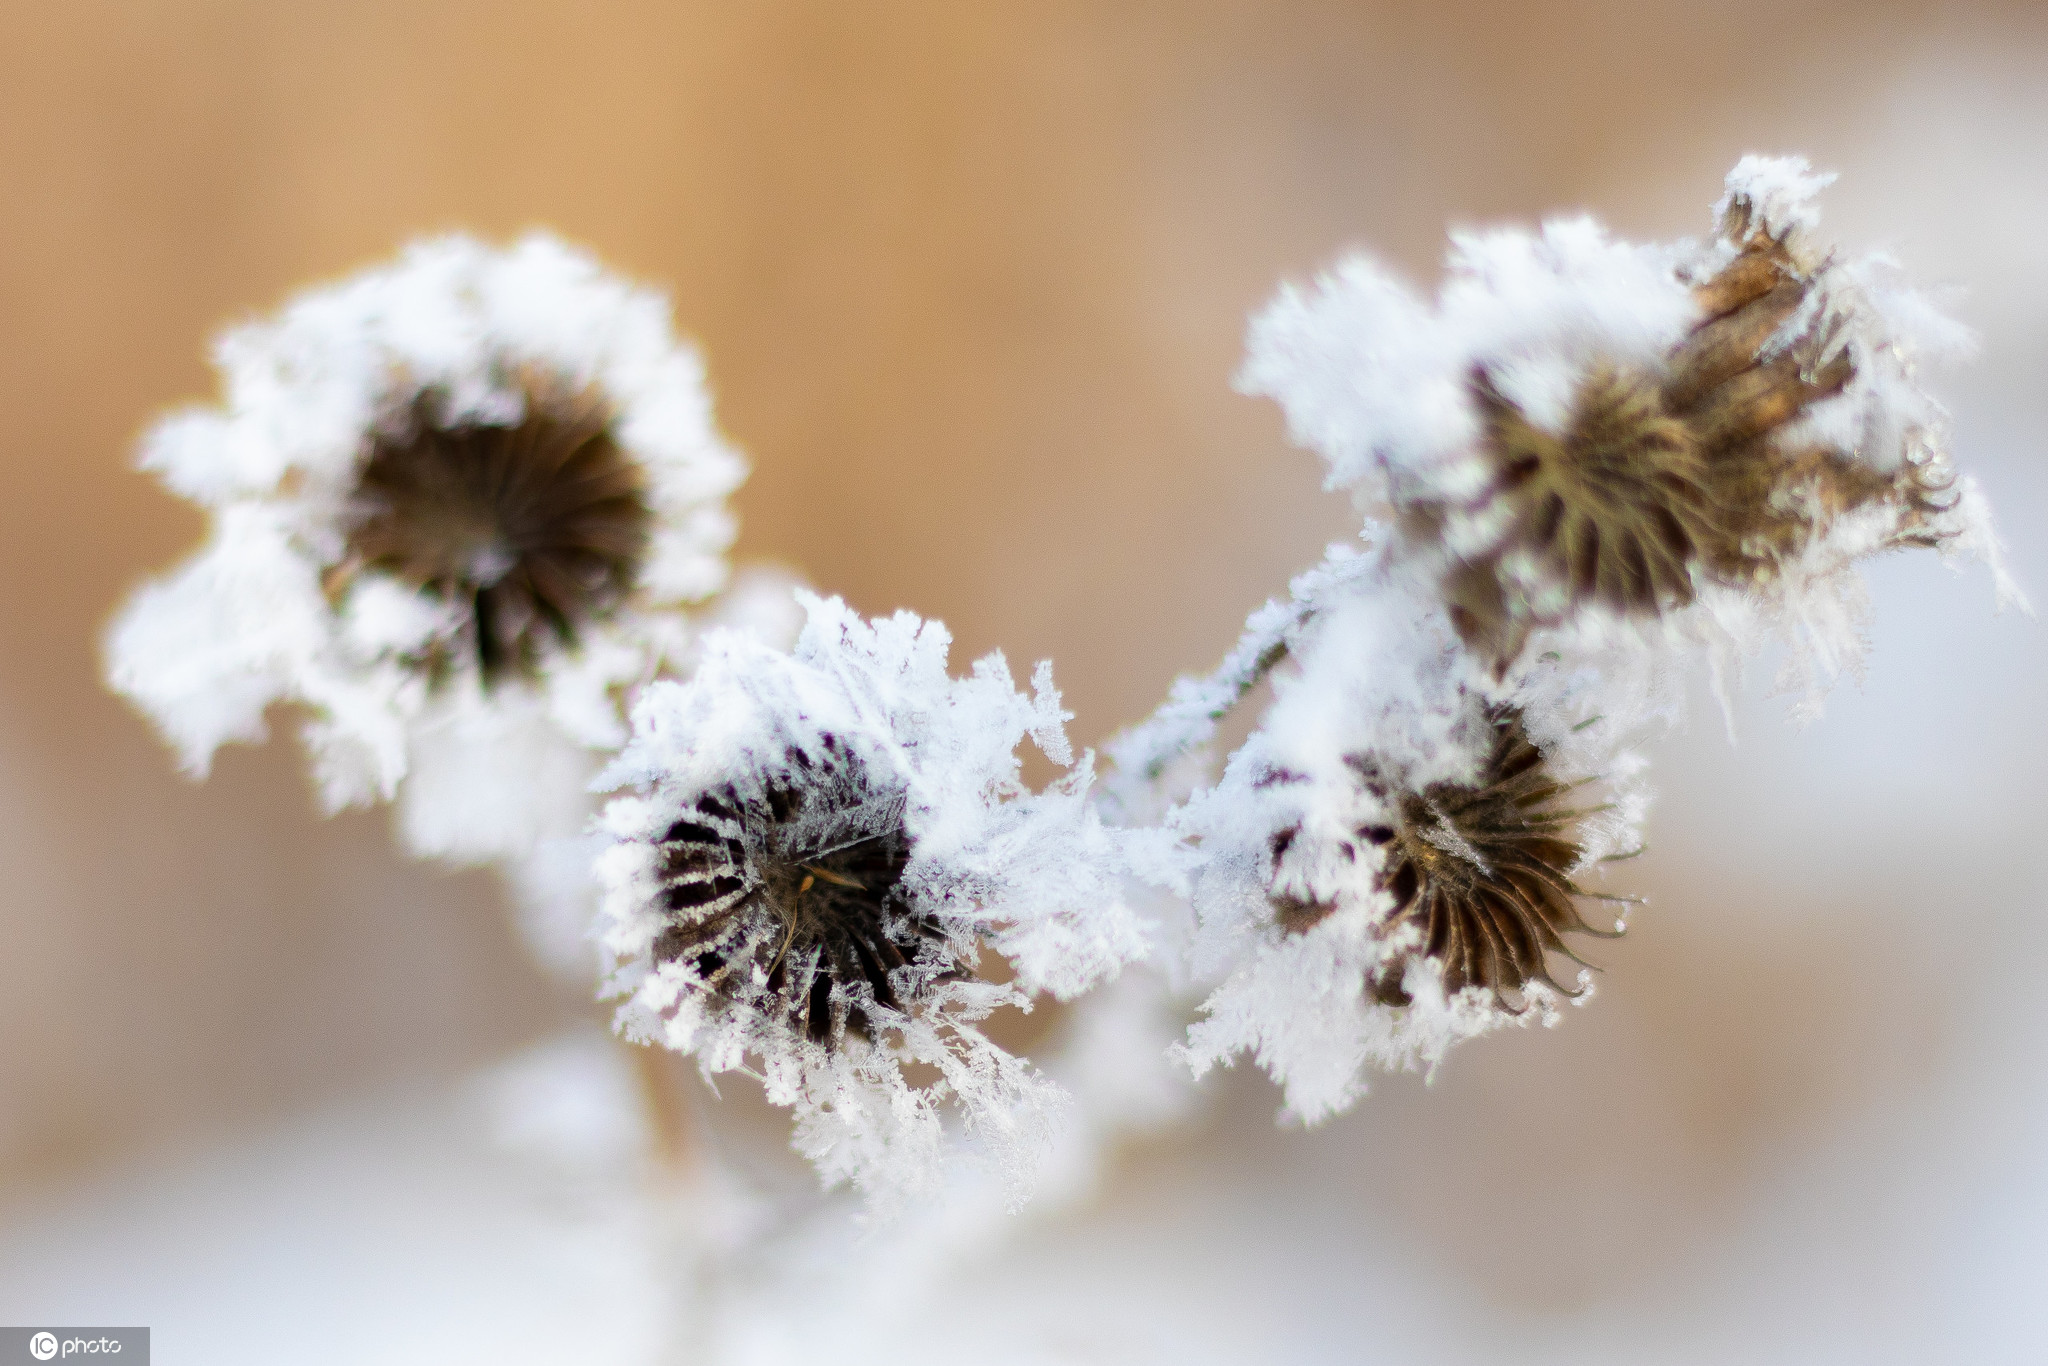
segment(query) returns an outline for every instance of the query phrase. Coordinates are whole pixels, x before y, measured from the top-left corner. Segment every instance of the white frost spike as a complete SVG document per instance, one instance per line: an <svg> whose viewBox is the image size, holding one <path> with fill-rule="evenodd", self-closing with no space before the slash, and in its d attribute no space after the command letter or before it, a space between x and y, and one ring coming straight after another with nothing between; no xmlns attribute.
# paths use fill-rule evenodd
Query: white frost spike
<svg viewBox="0 0 2048 1366"><path fill-rule="evenodd" d="M757 1067L772 1100L797 1112L797 1143L830 1182L849 1177L883 1202L930 1185L942 1150L941 1105L956 1102L968 1126L1008 1162L1018 1189L1045 1139L1059 1089L987 1040L976 1024L999 1006L1027 1007L1040 990L1071 997L1144 952L1143 926L1122 900L1123 836L1102 826L1088 800L1089 759L1040 794L1022 786L1017 745L1028 736L1054 762L1069 762L1059 698L1043 665L1029 694L1018 692L999 653L978 661L964 678L947 675L947 632L908 613L868 623L839 602L803 594L808 623L788 655L733 632L708 635L690 681L649 685L634 707L632 739L601 781L638 790L606 808L604 946L614 959L621 1028L630 1036L694 1054L707 1073ZM973 972L983 944L1009 959L1016 979L992 984ZM904 1066L932 1067L941 1081L914 1085Z"/></svg>
<svg viewBox="0 0 2048 1366"><path fill-rule="evenodd" d="M140 464L213 514L208 543L184 566L138 593L113 624L106 643L109 681L156 721L190 770L202 774L219 744L261 738L266 707L292 702L310 714L303 733L329 807L398 797L402 832L413 851L467 861L526 855L537 839L574 836L585 818L579 803L557 797L544 772L580 787L626 731L618 697L687 643L677 606L706 598L722 585L732 524L723 502L745 470L713 430L698 357L674 338L663 298L605 274L589 256L537 233L501 251L460 235L416 243L392 263L298 296L274 317L230 330L215 348L225 400L167 418L145 440ZM481 687L474 664L430 676L421 659L448 654L464 605L350 560L350 531L364 515L359 482L375 448L410 414L431 410L430 431L496 429L521 422L543 392L588 395L646 507L646 538L617 606L578 627L576 648L549 649L532 668ZM471 556L493 574L498 561Z"/></svg>
<svg viewBox="0 0 2048 1366"><path fill-rule="evenodd" d="M1783 239L1796 233L1809 232L1818 225L1820 214L1815 202L1819 194L1838 178L1835 173L1816 173L1805 157L1750 154L1742 157L1726 177L1723 196L1714 205L1715 219L1722 219L1737 201L1746 202L1755 221L1774 237Z"/></svg>

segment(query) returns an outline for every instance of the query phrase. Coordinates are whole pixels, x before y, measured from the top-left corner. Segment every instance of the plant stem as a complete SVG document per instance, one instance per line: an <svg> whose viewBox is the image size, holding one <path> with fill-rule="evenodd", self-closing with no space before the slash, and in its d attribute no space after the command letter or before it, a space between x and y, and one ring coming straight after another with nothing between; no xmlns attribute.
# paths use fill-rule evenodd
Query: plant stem
<svg viewBox="0 0 2048 1366"><path fill-rule="evenodd" d="M697 1175L703 1160L694 1107L669 1053L657 1047L620 1041L620 1046L627 1049L646 1115L652 1140L652 1153L658 1170L666 1176L681 1178Z"/></svg>

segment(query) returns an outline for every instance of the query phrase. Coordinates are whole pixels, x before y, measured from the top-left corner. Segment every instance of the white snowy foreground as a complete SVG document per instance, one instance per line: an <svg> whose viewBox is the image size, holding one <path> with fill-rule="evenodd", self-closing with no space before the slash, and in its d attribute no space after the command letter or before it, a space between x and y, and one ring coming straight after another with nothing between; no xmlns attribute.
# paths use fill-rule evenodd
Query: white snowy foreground
<svg viewBox="0 0 2048 1366"><path fill-rule="evenodd" d="M636 1363L662 1361L1115 1362L1786 1362L2038 1362L2048 1355L2048 1173L2037 1160L2048 1137L2048 1079L2038 1024L1983 1060L2007 1085L1960 1078L1961 1112L1832 1132L1768 1158L1683 1253L1620 1269L1597 1247L1598 1211L1644 1179L1617 1153L1618 1191L1588 1188L1602 1156L1566 1172L1503 1173L1478 1191L1527 1191L1523 1208L1415 1207L1402 1190L1437 1161L1412 1132L1433 1105L1470 1121L1476 1101L1499 1103L1501 1086L1393 1083L1362 1112L1307 1134L1272 1126L1273 1091L1243 1074L1226 1083L1208 1128L1128 1153L1104 1197L1066 1212L1025 1217L1006 1244L955 1259L925 1291L873 1298L864 1312L800 1295L725 1328L726 1354L711 1355L686 1325L680 1353L664 1345L666 1295L650 1282L648 1229L616 1204L617 1188L514 1153L488 1135L489 1086L386 1092L221 1149L103 1174L0 1212L0 1322L149 1323L158 1363ZM1489 1293L1487 1267L1503 1257L1556 1264L1539 1277L1564 1291L1537 1303ZM586 1151L601 1157L606 1135L585 1129ZM554 1062L593 1055L572 1044Z"/></svg>

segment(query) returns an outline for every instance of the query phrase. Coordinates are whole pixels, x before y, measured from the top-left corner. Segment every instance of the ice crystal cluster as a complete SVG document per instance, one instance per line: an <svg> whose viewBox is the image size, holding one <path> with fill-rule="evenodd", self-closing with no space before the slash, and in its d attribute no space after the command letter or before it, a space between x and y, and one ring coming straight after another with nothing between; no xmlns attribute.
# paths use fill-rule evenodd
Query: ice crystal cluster
<svg viewBox="0 0 2048 1366"><path fill-rule="evenodd" d="M1281 296L1254 322L1241 387L1275 399L1364 524L1262 609L1215 673L1178 681L1155 715L1112 741L1104 782L1070 750L1047 663L1020 692L999 653L952 674L945 628L905 612L868 621L837 599L802 594L798 634L788 584L720 591L739 461L714 433L695 356L670 336L665 304L543 236L501 250L444 238L229 333L219 348L225 399L160 425L142 463L212 516L208 543L186 566L140 592L110 632L109 673L199 772L221 742L258 737L271 704L295 704L328 802L397 798L415 852L550 868L528 882L600 945L622 1036L759 1079L823 1174L887 1199L934 1184L949 1153L995 1152L1015 1177L1045 1153L1069 1176L1095 1168L1052 1130L1067 1076L1090 1109L1076 1130L1107 1143L1124 1114L1173 1112L1127 1064L1134 1049L1155 1057L1168 982L1198 1017L1170 1052L1197 1072L1249 1053L1284 1086L1289 1111L1312 1120L1352 1103L1373 1067L1433 1066L1453 1043L1512 1023L1551 1022L1590 993L1589 947L1624 930L1628 888L1612 865L1642 852L1642 736L1675 714L1684 670L1701 654L1723 673L1775 641L1811 700L1857 656L1861 559L1900 546L1997 557L1979 495L1947 462L1944 413L1920 386L1921 370L1961 355L1969 339L1884 259L1839 253L1818 236L1820 178L1801 161L1748 158L1734 169L1705 240L1632 246L1582 218L1456 237L1434 301L1362 257ZM993 1011L1086 994L1136 962L1146 966L1068 1033L1115 1066L1065 1054L1043 1070L983 1032ZM1221 720L1270 680L1271 701L1233 752L1215 754ZM1034 791L1020 777L1026 739L1065 775Z"/></svg>

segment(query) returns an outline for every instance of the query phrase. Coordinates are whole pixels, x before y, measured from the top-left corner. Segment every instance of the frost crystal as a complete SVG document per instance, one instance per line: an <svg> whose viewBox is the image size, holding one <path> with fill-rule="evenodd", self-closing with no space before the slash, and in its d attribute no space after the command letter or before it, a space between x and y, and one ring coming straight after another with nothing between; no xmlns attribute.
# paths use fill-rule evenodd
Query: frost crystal
<svg viewBox="0 0 2048 1366"><path fill-rule="evenodd" d="M1034 992L1073 996L1143 952L1140 924L1120 899L1121 845L1088 806L1089 762L1040 794L1021 786L1016 746L1027 735L1054 762L1071 765L1057 693L1043 664L1027 697L1016 690L1000 655L990 655L959 680L946 674L947 633L906 613L868 624L839 602L801 595L810 620L789 655L737 635L712 634L690 681L649 685L634 707L632 738L603 781L640 789L605 810L606 937L627 1035L694 1054L708 1073L757 1065L772 1099L797 1110L799 1142L828 1178L848 1177L888 1198L929 1183L941 1145L940 1104L949 1100L1020 1168L1027 1164L1059 1092L1028 1065L989 1043L976 1024L1001 1005L1028 1008ZM984 947L1007 958L1016 976L1006 983L982 977ZM937 1079L916 1082L903 1069L920 1063Z"/></svg>
<svg viewBox="0 0 2048 1366"><path fill-rule="evenodd" d="M330 806L399 796L402 829L415 851L473 859L527 854L539 839L572 834L583 815L576 791L625 734L617 691L650 675L685 643L676 607L719 589L732 525L722 502L744 469L713 431L698 359L672 336L664 300L604 274L589 257L537 234L501 251L460 236L417 243L394 263L297 297L274 318L231 330L215 350L226 393L221 405L171 416L148 437L140 462L211 513L209 542L183 567L141 591L114 624L107 643L110 680L158 723L191 770L203 773L220 743L261 738L268 705L291 701L310 713L304 733Z"/></svg>

